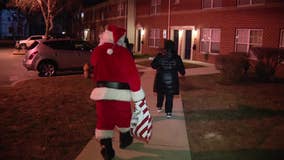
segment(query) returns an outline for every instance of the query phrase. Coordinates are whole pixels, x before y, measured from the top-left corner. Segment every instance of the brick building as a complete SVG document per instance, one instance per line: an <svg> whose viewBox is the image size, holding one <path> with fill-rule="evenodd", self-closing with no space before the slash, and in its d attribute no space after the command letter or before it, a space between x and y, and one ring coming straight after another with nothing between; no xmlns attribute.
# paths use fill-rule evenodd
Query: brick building
<svg viewBox="0 0 284 160"><path fill-rule="evenodd" d="M214 62L215 55L222 54L226 54L237 51L244 52L248 52L251 46L275 47L274 48L284 47L284 0L109 0L103 3L86 8L77 17L77 25L82 28L78 34L83 36L87 40L96 42L99 33L103 25L110 23L119 25L127 28L127 32L130 42L134 44L134 52L144 54L156 54L163 43L163 38L169 38L175 41L180 55L184 59L205 61L205 55L209 55L208 62Z"/></svg>

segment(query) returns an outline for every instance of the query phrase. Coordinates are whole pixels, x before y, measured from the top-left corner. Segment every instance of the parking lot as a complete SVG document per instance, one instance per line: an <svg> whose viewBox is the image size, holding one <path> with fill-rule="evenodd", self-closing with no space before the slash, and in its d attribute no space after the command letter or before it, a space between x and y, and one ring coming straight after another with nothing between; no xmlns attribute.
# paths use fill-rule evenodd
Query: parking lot
<svg viewBox="0 0 284 160"><path fill-rule="evenodd" d="M22 64L22 60L24 56L23 54L15 55L12 53L16 51L14 48L0 48L0 66L1 70L0 75L0 86L4 86L11 85L14 83L15 83L20 80L28 79L37 78L37 72L29 71L28 71L24 68Z"/></svg>

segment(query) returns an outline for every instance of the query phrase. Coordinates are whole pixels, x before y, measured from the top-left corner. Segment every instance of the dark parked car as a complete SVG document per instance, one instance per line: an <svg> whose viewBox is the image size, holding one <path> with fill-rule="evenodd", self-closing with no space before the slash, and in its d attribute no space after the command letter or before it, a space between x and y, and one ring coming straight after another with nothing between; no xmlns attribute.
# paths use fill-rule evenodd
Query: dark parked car
<svg viewBox="0 0 284 160"><path fill-rule="evenodd" d="M89 63L91 53L94 46L93 46L85 41L80 40L68 39L49 39L51 40L44 39L40 39L42 40L37 40L29 47L27 52L23 60L23 66L29 70L34 70L39 72L39 76L51 76L55 75L57 70L70 70L75 69L82 68L85 63Z"/></svg>

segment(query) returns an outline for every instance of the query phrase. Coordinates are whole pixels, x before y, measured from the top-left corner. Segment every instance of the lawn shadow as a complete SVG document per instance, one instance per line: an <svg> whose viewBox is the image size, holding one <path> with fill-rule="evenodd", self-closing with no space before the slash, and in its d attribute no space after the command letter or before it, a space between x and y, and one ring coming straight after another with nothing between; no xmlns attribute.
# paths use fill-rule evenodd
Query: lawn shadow
<svg viewBox="0 0 284 160"><path fill-rule="evenodd" d="M279 116L283 117L284 115L284 110L275 110L271 109L257 108L252 106L242 105L238 105L240 106L236 109L231 109L215 110L211 110L191 111L186 114L189 114L189 121L197 121L208 120L206 121L215 120L237 120L253 118L260 118L267 117Z"/></svg>
<svg viewBox="0 0 284 160"><path fill-rule="evenodd" d="M279 150L259 149L241 149L243 150L229 151L219 151L199 152L191 152L192 160L277 160L284 159L284 150Z"/></svg>
<svg viewBox="0 0 284 160"><path fill-rule="evenodd" d="M176 160L186 159L190 159L190 152L185 150L173 150L165 149L147 148L143 143L137 142L138 143L134 143L127 148L127 150L130 150L142 152L149 154L149 156L141 156L128 159L126 160L169 160L178 159ZM115 160L125 160L127 159L123 159L119 157L115 157Z"/></svg>

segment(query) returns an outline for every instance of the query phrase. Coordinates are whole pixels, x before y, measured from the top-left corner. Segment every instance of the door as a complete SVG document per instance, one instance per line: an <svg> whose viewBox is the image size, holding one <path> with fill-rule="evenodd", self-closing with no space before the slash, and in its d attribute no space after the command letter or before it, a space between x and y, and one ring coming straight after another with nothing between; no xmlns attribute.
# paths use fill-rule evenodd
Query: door
<svg viewBox="0 0 284 160"><path fill-rule="evenodd" d="M138 34L137 41L138 39L137 48L137 52L141 52L141 29L138 29Z"/></svg>
<svg viewBox="0 0 284 160"><path fill-rule="evenodd" d="M185 45L185 57L183 58L188 59L192 58L191 57L191 52L192 38L192 30L186 30L186 34L185 37L186 35L185 40L186 38Z"/></svg>
<svg viewBox="0 0 284 160"><path fill-rule="evenodd" d="M174 30L174 36L175 48L178 52L179 51L179 47L178 49L179 43L179 31L178 30ZM179 52L178 54L180 54Z"/></svg>

